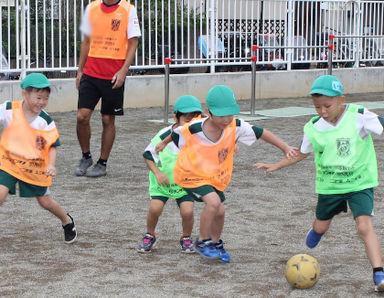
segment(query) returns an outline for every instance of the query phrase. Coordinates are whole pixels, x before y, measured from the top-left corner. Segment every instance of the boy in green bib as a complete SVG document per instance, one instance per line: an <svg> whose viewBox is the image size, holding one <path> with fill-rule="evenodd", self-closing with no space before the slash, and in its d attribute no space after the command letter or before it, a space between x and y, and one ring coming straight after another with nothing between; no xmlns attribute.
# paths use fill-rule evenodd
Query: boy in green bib
<svg viewBox="0 0 384 298"><path fill-rule="evenodd" d="M145 150L143 157L150 171L149 176L149 193L151 198L149 210L147 216L147 232L144 236L138 250L141 253L147 253L152 251L157 245L157 239L155 233L155 229L159 218L168 199L169 198L175 199L180 209L180 213L182 220L183 235L180 239L181 251L187 253L193 253L195 252L191 235L193 227L194 217L193 213L194 197L189 194L174 182L174 169L179 151L173 142L168 143L164 150L157 154L155 149L157 144L161 142L177 127L181 126L202 114L202 108L198 99L191 95L184 95L177 99L174 106L174 114L175 123L159 131Z"/></svg>
<svg viewBox="0 0 384 298"><path fill-rule="evenodd" d="M343 85L335 76L325 75L315 79L310 92L318 116L312 118L304 127L304 134L299 154L295 159L284 159L274 164L257 163L253 166L259 169L263 169L268 173L301 161L314 151L316 171L316 193L318 193L318 200L316 210L316 217L306 239L306 245L310 248L314 248L328 229L334 216L342 212L347 212L348 204L353 214L358 234L365 244L366 252L373 269L373 277L376 291L384 292L384 278L381 247L372 222L374 199L374 187L378 186L378 176L376 156L371 134L382 135L384 118L378 116L362 106L351 104L345 104L345 97L343 93Z"/></svg>

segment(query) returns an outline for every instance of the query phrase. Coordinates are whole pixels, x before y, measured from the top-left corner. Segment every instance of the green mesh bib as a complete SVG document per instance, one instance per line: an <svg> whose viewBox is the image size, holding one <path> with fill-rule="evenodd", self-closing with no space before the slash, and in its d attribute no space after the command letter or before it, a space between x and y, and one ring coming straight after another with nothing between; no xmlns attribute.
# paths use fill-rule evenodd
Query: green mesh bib
<svg viewBox="0 0 384 298"><path fill-rule="evenodd" d="M376 156L371 135L368 136L367 140L363 140L357 132L357 115L358 111L361 106L350 104L347 109L340 125L333 129L325 131L320 131L315 128L314 124L319 118L318 116L311 119L304 127L304 132L309 139L314 149L315 156L316 176L316 192L320 194L340 194L362 190L367 188L376 187L378 184L378 176Z"/></svg>
<svg viewBox="0 0 384 298"><path fill-rule="evenodd" d="M174 167L176 163L178 154L170 151L167 146L163 151L159 153L159 161L155 164L162 172L166 174L169 180L170 184L169 186L162 186L158 184L155 176L151 170L149 173L149 181L150 183L149 188L149 192L150 196L162 196L177 199L187 195L183 188L174 183ZM155 146L162 141L160 137L168 128L163 128L151 141L154 147Z"/></svg>

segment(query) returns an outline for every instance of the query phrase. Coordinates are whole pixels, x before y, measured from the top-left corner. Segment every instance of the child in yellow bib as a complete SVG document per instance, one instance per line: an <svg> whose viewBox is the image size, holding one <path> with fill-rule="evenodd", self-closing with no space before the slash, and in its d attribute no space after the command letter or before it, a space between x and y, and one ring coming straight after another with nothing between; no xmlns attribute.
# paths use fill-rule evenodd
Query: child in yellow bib
<svg viewBox="0 0 384 298"><path fill-rule="evenodd" d="M15 194L16 183L19 183L20 197L36 197L40 205L60 219L64 228L65 243L71 243L75 241L77 234L73 219L63 209L58 203L51 198L49 188L56 173L55 163L56 159L56 147L60 145L59 136L55 123L43 109L48 103L50 91L50 83L44 75L37 73L32 73L25 77L21 83L23 101L7 102L0 105L0 123L4 126L0 141L0 205L4 202L8 193Z"/></svg>
<svg viewBox="0 0 384 298"><path fill-rule="evenodd" d="M225 197L223 192L230 182L233 166L233 157L237 140L249 146L260 138L282 150L286 156L290 157L295 154L295 150L269 131L260 127L252 126L248 123L234 117L240 110L236 102L233 91L228 87L223 85L217 85L209 90L206 99L208 117L194 120L184 126L176 128L172 133L172 140L180 149L174 172L174 180L190 194L194 196L196 201L203 201L205 205L200 218L200 233L195 243L195 250L204 257L214 259L219 259L224 262L230 262L230 255L225 251L223 242L220 238L224 223L225 211Z"/></svg>
<svg viewBox="0 0 384 298"><path fill-rule="evenodd" d="M304 127L304 134L302 143L297 157L290 160L284 159L274 164L256 163L255 167L263 170L268 173L296 163L307 157L313 151L315 156L316 176L316 193L318 193L318 199L315 218L306 239L306 245L310 248L316 247L323 235L329 228L334 216L342 212L347 212L348 205L353 214L357 231L365 246L367 255L373 269L373 277L376 291L384 292L384 277L381 247L372 222L374 199L374 189L378 184L378 176L376 156L371 134L382 135L384 119L371 112L362 106L351 104L346 105L343 93L343 86L339 79L330 75L325 75L315 79L310 92L318 116L312 118Z"/></svg>

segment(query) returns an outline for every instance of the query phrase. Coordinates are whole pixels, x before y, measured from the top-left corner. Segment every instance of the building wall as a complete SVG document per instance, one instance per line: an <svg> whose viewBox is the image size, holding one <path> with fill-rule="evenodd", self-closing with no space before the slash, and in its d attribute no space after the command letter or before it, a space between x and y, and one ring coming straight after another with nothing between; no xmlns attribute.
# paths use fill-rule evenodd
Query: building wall
<svg viewBox="0 0 384 298"><path fill-rule="evenodd" d="M191 94L197 96L204 104L207 91L216 84L226 84L234 90L237 100L251 99L251 72L241 72L239 73L195 74L170 75L170 88L169 102L171 106L180 95ZM275 71L261 71L256 73L256 98L277 98L287 98L307 96L314 79L321 75L326 74L326 70L313 69L315 70ZM164 106L165 98L164 85L164 75L154 75L152 76L135 76L127 77L125 88L125 108L135 108ZM384 67L374 67L376 68L342 69L334 70L333 74L339 77L344 85L345 93L384 92ZM77 92L74 79L51 79L52 89L49 105L46 110L50 112L60 112L76 110L77 106ZM20 82L16 81L0 81L0 102L21 99Z"/></svg>

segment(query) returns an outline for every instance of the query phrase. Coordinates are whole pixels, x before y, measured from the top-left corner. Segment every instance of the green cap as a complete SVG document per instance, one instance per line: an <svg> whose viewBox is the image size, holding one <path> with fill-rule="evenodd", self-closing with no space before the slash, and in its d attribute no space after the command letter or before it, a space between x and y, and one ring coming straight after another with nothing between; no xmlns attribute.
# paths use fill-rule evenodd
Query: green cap
<svg viewBox="0 0 384 298"><path fill-rule="evenodd" d="M45 88L50 86L50 82L48 80L46 76L40 73L32 73L28 75L21 81L21 88L24 89L28 87L41 88Z"/></svg>
<svg viewBox="0 0 384 298"><path fill-rule="evenodd" d="M310 93L308 94L320 94L331 97L336 96L343 95L343 86L339 79L334 76L330 75L324 75L319 77L313 82Z"/></svg>
<svg viewBox="0 0 384 298"><path fill-rule="evenodd" d="M236 101L235 96L232 90L228 87L224 85L216 85L209 90L206 97L206 103L209 110L213 115L218 116L224 116L235 115L239 113L240 109Z"/></svg>
<svg viewBox="0 0 384 298"><path fill-rule="evenodd" d="M174 112L186 113L195 112L200 111L198 112L203 112L202 109L200 102L195 96L189 95L186 95L179 97L176 101L174 105Z"/></svg>

